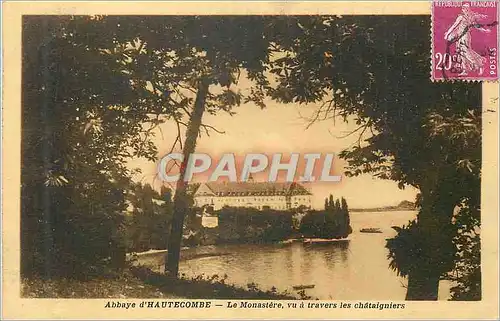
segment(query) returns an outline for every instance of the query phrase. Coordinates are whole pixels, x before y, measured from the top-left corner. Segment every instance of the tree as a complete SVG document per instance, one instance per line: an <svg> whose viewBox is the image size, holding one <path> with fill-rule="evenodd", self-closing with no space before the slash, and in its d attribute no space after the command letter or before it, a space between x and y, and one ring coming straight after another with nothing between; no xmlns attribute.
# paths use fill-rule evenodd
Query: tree
<svg viewBox="0 0 500 321"><path fill-rule="evenodd" d="M262 17L168 17L114 16L69 17L29 17L25 24L23 109L25 113L23 128L23 172L24 236L25 254L35 251L37 237L30 238L30 230L49 231L43 238L47 248L54 244L53 231L63 231L64 227L39 218L44 216L57 217L56 211L71 213L73 201L67 204L68 208L54 207L42 202L65 199L64 193L79 195L79 189L70 178L70 173L81 173L76 163L109 181L126 186L130 173L126 167L126 159L133 157L144 157L152 161L156 158L156 148L151 141L154 129L164 121L176 121L179 134L172 148L179 145L185 156L174 198L174 212L169 248L168 270L177 276L178 263L184 216L187 210L186 187L183 177L188 156L193 152L201 129L207 134L215 129L201 122L204 112L214 114L220 111L232 113L231 108L245 101L253 101L263 108L262 87L267 84L263 65L268 59L268 42L263 31L265 27ZM234 87L243 69L256 84L246 95L235 91ZM39 195L40 203L34 204L29 198L33 195ZM187 127L185 142L181 137L181 126ZM123 209L117 208L109 212L120 216ZM30 159L31 154L41 156L34 161ZM45 183L52 184L53 188L44 188ZM25 267L33 266L28 262Z"/></svg>
<svg viewBox="0 0 500 321"><path fill-rule="evenodd" d="M344 236L346 236L351 233L352 233L352 229L350 225L350 216L348 207L346 199L343 196L341 199L341 214L343 218L344 228L347 234Z"/></svg>
<svg viewBox="0 0 500 321"><path fill-rule="evenodd" d="M330 209L333 210L335 207L335 202L332 194L329 195L329 199L328 201Z"/></svg>
<svg viewBox="0 0 500 321"><path fill-rule="evenodd" d="M248 17L185 17L169 19L166 30L172 35L178 35L173 46L169 44L168 53L176 58L172 63L174 67L169 70L168 78L172 78L172 73L177 74L178 78L177 83L162 82L174 87L174 91L182 94L187 101L185 108L189 119L187 125L185 141L182 150L184 158L180 166L180 177L177 182L174 200L174 213L168 247L168 252L165 269L172 277L177 277L184 220L186 213L189 209L187 202L187 183L184 179L187 164L190 155L195 151L196 143L201 128L211 128L202 124L202 117L205 112L212 114L222 111L231 113L232 107L239 105L243 101L252 101L263 108L263 86L268 84L263 74L264 70L264 65L268 60L268 53L269 41L265 38L264 25L262 17ZM242 70L246 71L248 78L256 84L246 96L232 88L238 81ZM183 92L191 93L194 97L194 101L187 96ZM162 49L165 50L165 44L161 44ZM158 49L155 45L153 51ZM180 70L176 69L178 63Z"/></svg>
<svg viewBox="0 0 500 321"><path fill-rule="evenodd" d="M481 300L482 295L481 276L481 246L479 228L480 230L480 213L478 209L462 206L455 217L454 225L457 229L457 234L454 240L458 250L456 256L455 267L453 273L448 274L447 278L457 285L450 289L452 295L451 300Z"/></svg>
<svg viewBox="0 0 500 321"><path fill-rule="evenodd" d="M172 203L169 197L168 189L164 189L165 195L162 201L160 194L157 192L148 184L143 185L139 184L133 184L133 188L128 197L132 206L132 213L130 213L127 228L128 233L127 237L128 247L128 251L146 251L152 249L165 249L167 244L168 234L166 232L170 226L170 222L172 218Z"/></svg>
<svg viewBox="0 0 500 321"><path fill-rule="evenodd" d="M338 200L337 198L334 204L334 212L336 215L340 215L341 211L341 206L339 198Z"/></svg>
<svg viewBox="0 0 500 321"><path fill-rule="evenodd" d="M481 144L480 127L481 118L480 85L471 83L432 83L429 78L428 50L429 46L428 27L430 23L428 17L416 16L399 17L373 16L352 17L310 16L287 20L288 29L276 42L287 55L273 61L271 72L278 78L278 85L268 91L278 101L303 103L324 101L310 122L339 118L355 123L359 126L351 133L359 136L357 144L339 155L348 161L347 175L353 176L368 172L378 178L396 180L401 188L409 184L420 190L420 208L417 221L399 232L398 236L407 235L418 239L401 244L418 244L419 256L412 258L416 261L403 274L409 276L407 300L436 300L440 278L452 268L456 250L453 240L455 234L451 223L454 207L464 202L475 208L479 204ZM405 261L404 254L410 249L391 252L392 266L402 272L400 262ZM394 242L388 241L389 249Z"/></svg>
<svg viewBox="0 0 500 321"><path fill-rule="evenodd" d="M133 85L136 74L132 70L137 53L128 49L125 41L120 43L113 34L114 28L108 28L96 17L44 16L23 17L23 102L21 190L21 265L23 274L40 274L46 277L62 275L72 277L93 275L98 270L116 261L113 257L124 250L123 240L125 203L124 191L128 188L130 172L127 168L125 160L133 156L154 159L156 148L146 142L143 124L151 123L149 109L158 106L149 91L141 90Z"/></svg>
<svg viewBox="0 0 500 321"><path fill-rule="evenodd" d="M333 238L346 238L352 231L350 224L348 213L342 208L338 199L335 201L330 193L329 197L325 198L325 211L308 211L302 219L300 223L299 231L305 235L310 237ZM347 209L347 202L342 198L345 208Z"/></svg>

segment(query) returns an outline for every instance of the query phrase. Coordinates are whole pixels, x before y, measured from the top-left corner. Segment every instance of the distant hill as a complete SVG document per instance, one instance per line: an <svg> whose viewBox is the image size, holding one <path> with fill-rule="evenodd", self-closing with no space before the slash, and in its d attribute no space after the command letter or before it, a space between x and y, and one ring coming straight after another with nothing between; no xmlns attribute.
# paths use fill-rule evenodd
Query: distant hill
<svg viewBox="0 0 500 321"><path fill-rule="evenodd" d="M349 209L349 211L354 212L375 212L396 211L400 211L415 210L415 204L412 202L405 200L396 205L397 206L388 206L372 208L361 208L357 209L355 208Z"/></svg>

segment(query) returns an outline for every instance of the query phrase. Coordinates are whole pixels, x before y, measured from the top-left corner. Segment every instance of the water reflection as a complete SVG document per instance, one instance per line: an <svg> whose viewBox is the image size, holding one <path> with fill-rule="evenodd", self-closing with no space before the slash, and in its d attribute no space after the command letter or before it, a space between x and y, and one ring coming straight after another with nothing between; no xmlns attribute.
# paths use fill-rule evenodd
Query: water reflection
<svg viewBox="0 0 500 321"><path fill-rule="evenodd" d="M226 255L209 256L181 261L180 271L188 276L205 275L228 275L228 282L243 286L253 282L263 289L270 289L274 286L281 291L287 290L294 293L293 286L302 285L314 285L313 289L305 290L308 295L322 299L343 300L403 300L405 296L405 280L389 269L385 244L387 238L392 237L396 232L389 227L406 223L416 215L412 212L391 212L389 213L351 213L351 221L353 232L347 241L321 244L306 244L300 243L265 245L225 245L196 248L186 251L191 255L211 253L215 255L220 254ZM373 227L382 229L381 234L368 234L358 232L363 227ZM440 299L447 298L446 287L441 287Z"/></svg>
<svg viewBox="0 0 500 321"><path fill-rule="evenodd" d="M308 294L317 297L327 298L336 292L331 290L334 283L336 288L340 289L345 285L344 278L349 275L349 256L350 240L328 244L309 244L295 243L283 245L226 245L223 250L232 253L232 255L207 257L184 261L181 265L181 272L191 276L202 274L210 275L215 274L221 275L228 274L228 281L236 284L243 285L253 282L258 284L260 288L269 289L274 286L281 290L293 291L293 286L308 285L315 285L314 289L307 289Z"/></svg>

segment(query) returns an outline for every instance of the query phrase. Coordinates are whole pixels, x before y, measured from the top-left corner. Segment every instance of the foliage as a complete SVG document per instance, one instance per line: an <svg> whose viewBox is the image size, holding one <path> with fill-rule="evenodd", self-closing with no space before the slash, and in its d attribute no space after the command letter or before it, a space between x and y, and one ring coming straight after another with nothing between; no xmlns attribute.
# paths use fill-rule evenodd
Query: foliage
<svg viewBox="0 0 500 321"><path fill-rule="evenodd" d="M112 277L100 278L83 282L70 279L44 280L33 278L22 278L21 296L27 298L115 298L119 299L134 298L194 298L205 299L209 298L228 299L295 299L307 297L301 294L297 297L285 291L281 293L274 287L269 290L261 290L257 284L251 283L245 288L227 283L227 275L222 276L216 275L209 276L201 275L189 278L183 274L177 281L143 267L132 267L120 274Z"/></svg>
<svg viewBox="0 0 500 321"><path fill-rule="evenodd" d="M455 244L449 244L450 248L445 248L442 246L437 247L435 242L436 238L425 237L425 232L422 231L417 221L413 220L407 226L399 227L392 227L399 233L394 238L388 239L386 246L389 250L388 258L390 259L390 267L402 276L407 276L414 272L443 276L454 267L454 263L456 248ZM440 243L447 244L446 240L449 239L449 235L441 235L442 239ZM449 233L454 233L455 231L451 225Z"/></svg>
<svg viewBox="0 0 500 321"><path fill-rule="evenodd" d="M416 220L412 221L406 226L400 227L393 227L398 233L397 237L387 240L387 247L389 251L390 267L402 276L407 276L416 271L431 274L436 273L435 268L441 268L438 272L441 278L452 281L455 285L451 289L451 300L481 300L481 273L480 236L479 232L480 224L480 214L478 209L472 209L467 206L462 206L454 218L453 224L448 227L448 231L452 235L453 243L448 246L453 248L443 250L442 246L436 248L435 244L423 235ZM434 256L428 256L429 252L433 252ZM443 238L450 239L449 235ZM444 239L442 244L446 244Z"/></svg>
<svg viewBox="0 0 500 321"><path fill-rule="evenodd" d="M443 278L455 267L462 271L457 273L462 276L453 279L469 285L460 285L452 289L453 298L466 297L469 290L474 293L480 285L480 265L479 252L473 252L473 248L478 248L479 236L470 237L471 229L479 223L480 190L480 148L480 117L470 111L469 115L460 117L454 116L446 120L435 114L431 114L427 127L432 130L432 138L439 141L443 149L447 148L451 144L455 144L463 150L462 155L476 158L460 160L456 164L456 172L454 177L449 177L447 182L443 182L439 188L446 189L440 193L453 190L452 200L447 200L449 204L455 206L459 199L467 210L462 209L458 217L460 220L452 224L451 216L449 221L443 221L436 236L432 237L424 231L419 230L419 222L412 222L406 227L396 229L399 233L393 240L388 240L387 247L389 248L391 261L390 266L403 275L407 275L413 270L425 271L430 274L436 274ZM469 184L474 183L476 188L469 190L468 194L461 197L456 196L454 187L462 183L462 180L468 176ZM473 220L467 226L470 230L465 230L456 223L465 220ZM421 196L417 202L421 204L423 200ZM443 214L435 210L434 215ZM453 152L459 152L456 148Z"/></svg>
<svg viewBox="0 0 500 321"><path fill-rule="evenodd" d="M34 277L21 279L21 297L26 298L73 298L88 299L111 298L121 299L130 298L176 298L173 294L166 292L162 292L155 286L146 284L141 280L133 276L129 271L125 270L124 272L118 275L110 276L100 276L92 280L83 281L71 279L63 278L48 280L44 280Z"/></svg>
<svg viewBox="0 0 500 321"><path fill-rule="evenodd" d="M346 238L352 231L346 199L342 198L340 202L338 198L335 202L331 194L328 198L325 199L325 211L310 211L302 218L299 230L304 236L308 237L331 238Z"/></svg>
<svg viewBox="0 0 500 321"><path fill-rule="evenodd" d="M258 106L263 107L263 86L268 83L264 75L264 66L269 58L269 41L264 34L267 27L266 19L259 16L234 17L230 16L209 17L205 16L104 16L92 17L93 22L83 26L85 18L77 17L80 27L101 54L111 56L118 64L122 65L122 72L128 81L125 86L132 87L142 105L140 111L146 110L150 118L151 127L144 131L143 143L131 146L141 149L143 144L150 147L151 130L160 123L169 120L175 121L177 125L177 136L171 150L178 148L184 153L187 162L187 155L195 151L196 141L200 133L221 132L211 126L202 123L202 117L205 112L214 115L222 111L233 115L233 108L244 102L254 101ZM169 253L172 272L177 275L179 253L184 223L184 215L188 207L185 199L185 191L187 187L182 178L185 166L180 167L181 178L177 183L169 244ZM241 90L235 88L243 71L253 83L252 87ZM182 127L186 127L185 141L181 136ZM101 48L110 44L112 48Z"/></svg>
<svg viewBox="0 0 500 321"><path fill-rule="evenodd" d="M369 173L378 178L395 180L402 189L408 184L420 189L419 203L420 207L418 222L401 230L394 241L388 243L394 260L391 266L400 269L401 274L423 272L430 276L440 275L452 267L456 248L452 244L451 220L454 207L464 202L474 207L478 202L480 185L481 143L481 110L480 85L471 83L430 82L428 57L429 39L428 32L429 18L420 16L393 17L385 16L341 17L317 16L313 17L295 17L288 22L288 31L277 37L277 43L287 55L274 61L271 71L278 78L278 85L268 91L277 101L305 103L323 102L310 121L341 119L359 125L352 133L359 136L357 143L339 155L348 161L347 176ZM405 252L418 261L411 269L405 257ZM421 257L416 256L414 246L422 241L429 245L418 247Z"/></svg>
<svg viewBox="0 0 500 321"><path fill-rule="evenodd" d="M149 92L134 86L136 75L132 66L138 53L127 49L126 41L121 43L112 35L113 29L106 29L93 17L47 16L25 16L23 22L23 103L21 191L21 243L22 251L21 264L23 274L35 273L47 277L61 275L80 277L94 275L100 269L123 264L125 247L124 232L125 192L129 185L131 172L126 165L126 159L133 157L155 158L156 149L147 139L146 125L155 121L150 118L151 108L158 107L157 99Z"/></svg>
<svg viewBox="0 0 500 321"><path fill-rule="evenodd" d="M277 87L269 90L278 101L303 103L324 101L311 121L342 118L359 126L352 134L361 134L358 143L341 154L349 163L348 175L370 173L377 177L395 180L401 183L401 187L407 184L420 188L425 184L436 183L436 176L443 167L451 167L464 184L457 197L465 197L478 172L478 155L480 144L474 144L478 138L471 129L475 129L481 113L480 85L465 83L434 83L430 81L428 68L428 17L416 16L399 17L379 16L341 16L292 17L288 22L289 29L286 34L276 36L282 50L289 52L288 56L273 61L271 71L279 80ZM454 122L461 127L448 126L449 122ZM467 163L472 170L467 170Z"/></svg>
<svg viewBox="0 0 500 321"><path fill-rule="evenodd" d="M153 129L165 121L172 120L178 124L178 138L173 144L181 143L180 128L186 124L184 118L189 117L200 76L208 76L211 84L219 87L206 96L206 110L213 114L219 109L229 112L232 107L239 105L244 98L229 86L237 82L239 65L251 71L249 78L257 78L261 61L267 59L267 51L256 43L262 24L256 24L257 16L236 20L232 18L188 17L92 16L26 16L23 22L23 71L22 196L22 261L23 273L62 274L86 274L85 269L108 265L103 263L111 254L124 247L124 242L118 234L123 228L125 201L122 192L127 189L131 172L126 166L128 158L141 157L154 161L156 157L156 148L151 141ZM252 32L252 42L240 30ZM203 127L208 134L211 127Z"/></svg>
<svg viewBox="0 0 500 321"><path fill-rule="evenodd" d="M167 244L168 236L168 232L172 215L172 203L170 191L164 190L163 198L148 184L143 185L139 184L134 184L132 189L129 194L129 200L131 207L131 211L127 217L127 248L128 252L137 252L146 251L152 249L165 249Z"/></svg>
<svg viewBox="0 0 500 321"><path fill-rule="evenodd" d="M148 184L143 185L139 183L134 183L129 191L127 199L130 205L129 211L126 222L126 234L127 250L130 252L139 252L154 249L166 249L168 244L169 234L173 212L172 191L169 187L162 186L160 193L156 191ZM191 189L188 195L190 205L186 217L184 229L186 233L183 242L186 246L200 244L199 235L202 231L201 220L201 214L203 209L194 207L193 193L195 189Z"/></svg>
<svg viewBox="0 0 500 321"><path fill-rule="evenodd" d="M482 289L481 282L481 259L480 224L480 212L467 207L462 207L456 216L454 224L458 230L457 236L455 237L454 242L458 248L457 257L453 271L446 278L452 281L457 285L451 288L452 300L469 301L481 300L482 295L481 290Z"/></svg>
<svg viewBox="0 0 500 321"><path fill-rule="evenodd" d="M293 231L293 217L294 213L290 211L282 211L269 209L259 210L254 208L234 207L224 207L217 212L219 220L219 242L248 242L255 243L280 241L289 238Z"/></svg>
<svg viewBox="0 0 500 321"><path fill-rule="evenodd" d="M163 274L154 272L147 268L143 267L132 267L132 273L147 284L153 285L159 288L163 292L170 293L185 298L195 298L204 299L208 298L215 299L285 299L292 300L298 298L287 292L278 292L276 288L266 291L259 289L255 283L249 283L246 288L240 287L226 283L227 275L222 276L216 275L209 276L199 275L195 277L189 278L184 275L177 279L175 279Z"/></svg>

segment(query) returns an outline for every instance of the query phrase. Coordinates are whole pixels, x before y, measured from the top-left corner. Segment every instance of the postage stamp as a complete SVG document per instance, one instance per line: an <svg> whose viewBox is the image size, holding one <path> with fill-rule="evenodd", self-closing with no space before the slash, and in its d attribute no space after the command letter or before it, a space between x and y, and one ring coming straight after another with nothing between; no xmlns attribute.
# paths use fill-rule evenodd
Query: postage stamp
<svg viewBox="0 0 500 321"><path fill-rule="evenodd" d="M498 80L498 49L499 45L498 30L498 0L492 1L439 1L435 0L432 4L432 68L431 75L433 81L448 80L485 81L493 81Z"/></svg>

